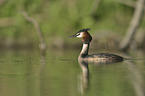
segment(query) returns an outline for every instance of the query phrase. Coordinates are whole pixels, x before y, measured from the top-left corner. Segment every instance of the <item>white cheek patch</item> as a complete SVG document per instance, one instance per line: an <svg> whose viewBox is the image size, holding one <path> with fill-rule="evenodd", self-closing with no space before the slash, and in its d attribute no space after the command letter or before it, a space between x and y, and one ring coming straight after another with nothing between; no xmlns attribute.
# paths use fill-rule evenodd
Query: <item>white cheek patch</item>
<svg viewBox="0 0 145 96"><path fill-rule="evenodd" d="M77 38L81 38L83 36L83 32L81 32L80 35L76 36Z"/></svg>

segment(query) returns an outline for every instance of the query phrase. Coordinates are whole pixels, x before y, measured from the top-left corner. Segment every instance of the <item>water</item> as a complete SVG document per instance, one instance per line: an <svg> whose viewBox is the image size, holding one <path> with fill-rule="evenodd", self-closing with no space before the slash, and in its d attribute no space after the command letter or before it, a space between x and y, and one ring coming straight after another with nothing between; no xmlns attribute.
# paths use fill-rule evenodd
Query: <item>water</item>
<svg viewBox="0 0 145 96"><path fill-rule="evenodd" d="M144 92L145 70L144 72L145 66L145 60L128 61L106 65L106 64L99 65L89 64L88 67L84 64L77 63L77 58L79 51L57 51L47 51L46 57L41 56L41 52L38 50L31 51L33 50L1 50L0 61L0 96L144 96Z"/></svg>

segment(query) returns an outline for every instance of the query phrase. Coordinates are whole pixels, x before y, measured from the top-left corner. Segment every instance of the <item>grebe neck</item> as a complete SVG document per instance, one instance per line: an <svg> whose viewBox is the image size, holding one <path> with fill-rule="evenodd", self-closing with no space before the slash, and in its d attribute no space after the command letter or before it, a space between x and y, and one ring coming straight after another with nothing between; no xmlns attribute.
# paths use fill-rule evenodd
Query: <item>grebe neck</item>
<svg viewBox="0 0 145 96"><path fill-rule="evenodd" d="M89 43L83 43L83 46L81 52L79 56L79 58L82 58L88 55L89 47Z"/></svg>

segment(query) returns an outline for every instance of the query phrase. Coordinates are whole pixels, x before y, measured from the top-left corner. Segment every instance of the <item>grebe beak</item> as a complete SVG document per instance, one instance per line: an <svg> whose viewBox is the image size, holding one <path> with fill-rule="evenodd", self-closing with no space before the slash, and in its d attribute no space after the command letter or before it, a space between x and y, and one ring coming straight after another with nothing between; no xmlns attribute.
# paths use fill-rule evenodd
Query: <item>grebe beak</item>
<svg viewBox="0 0 145 96"><path fill-rule="evenodd" d="M76 33L75 35L70 36L67 38L71 38L76 37Z"/></svg>

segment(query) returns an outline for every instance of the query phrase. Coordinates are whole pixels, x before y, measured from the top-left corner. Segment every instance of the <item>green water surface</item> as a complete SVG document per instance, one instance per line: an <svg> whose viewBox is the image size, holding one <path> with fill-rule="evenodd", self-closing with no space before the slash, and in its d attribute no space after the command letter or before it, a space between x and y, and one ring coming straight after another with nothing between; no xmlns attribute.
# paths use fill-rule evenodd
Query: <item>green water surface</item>
<svg viewBox="0 0 145 96"><path fill-rule="evenodd" d="M32 51L34 50L2 50L1 52L0 50L1 55L0 56L0 96L83 96L138 96L144 96L144 87L145 73L144 68L145 70L145 64L144 60L141 60L130 62L127 61L119 63L106 65L107 64L101 65L97 65L89 64L89 77L84 79L83 75L83 71L77 61L78 52L74 51L47 51L45 56L42 56L40 51L38 50Z"/></svg>

